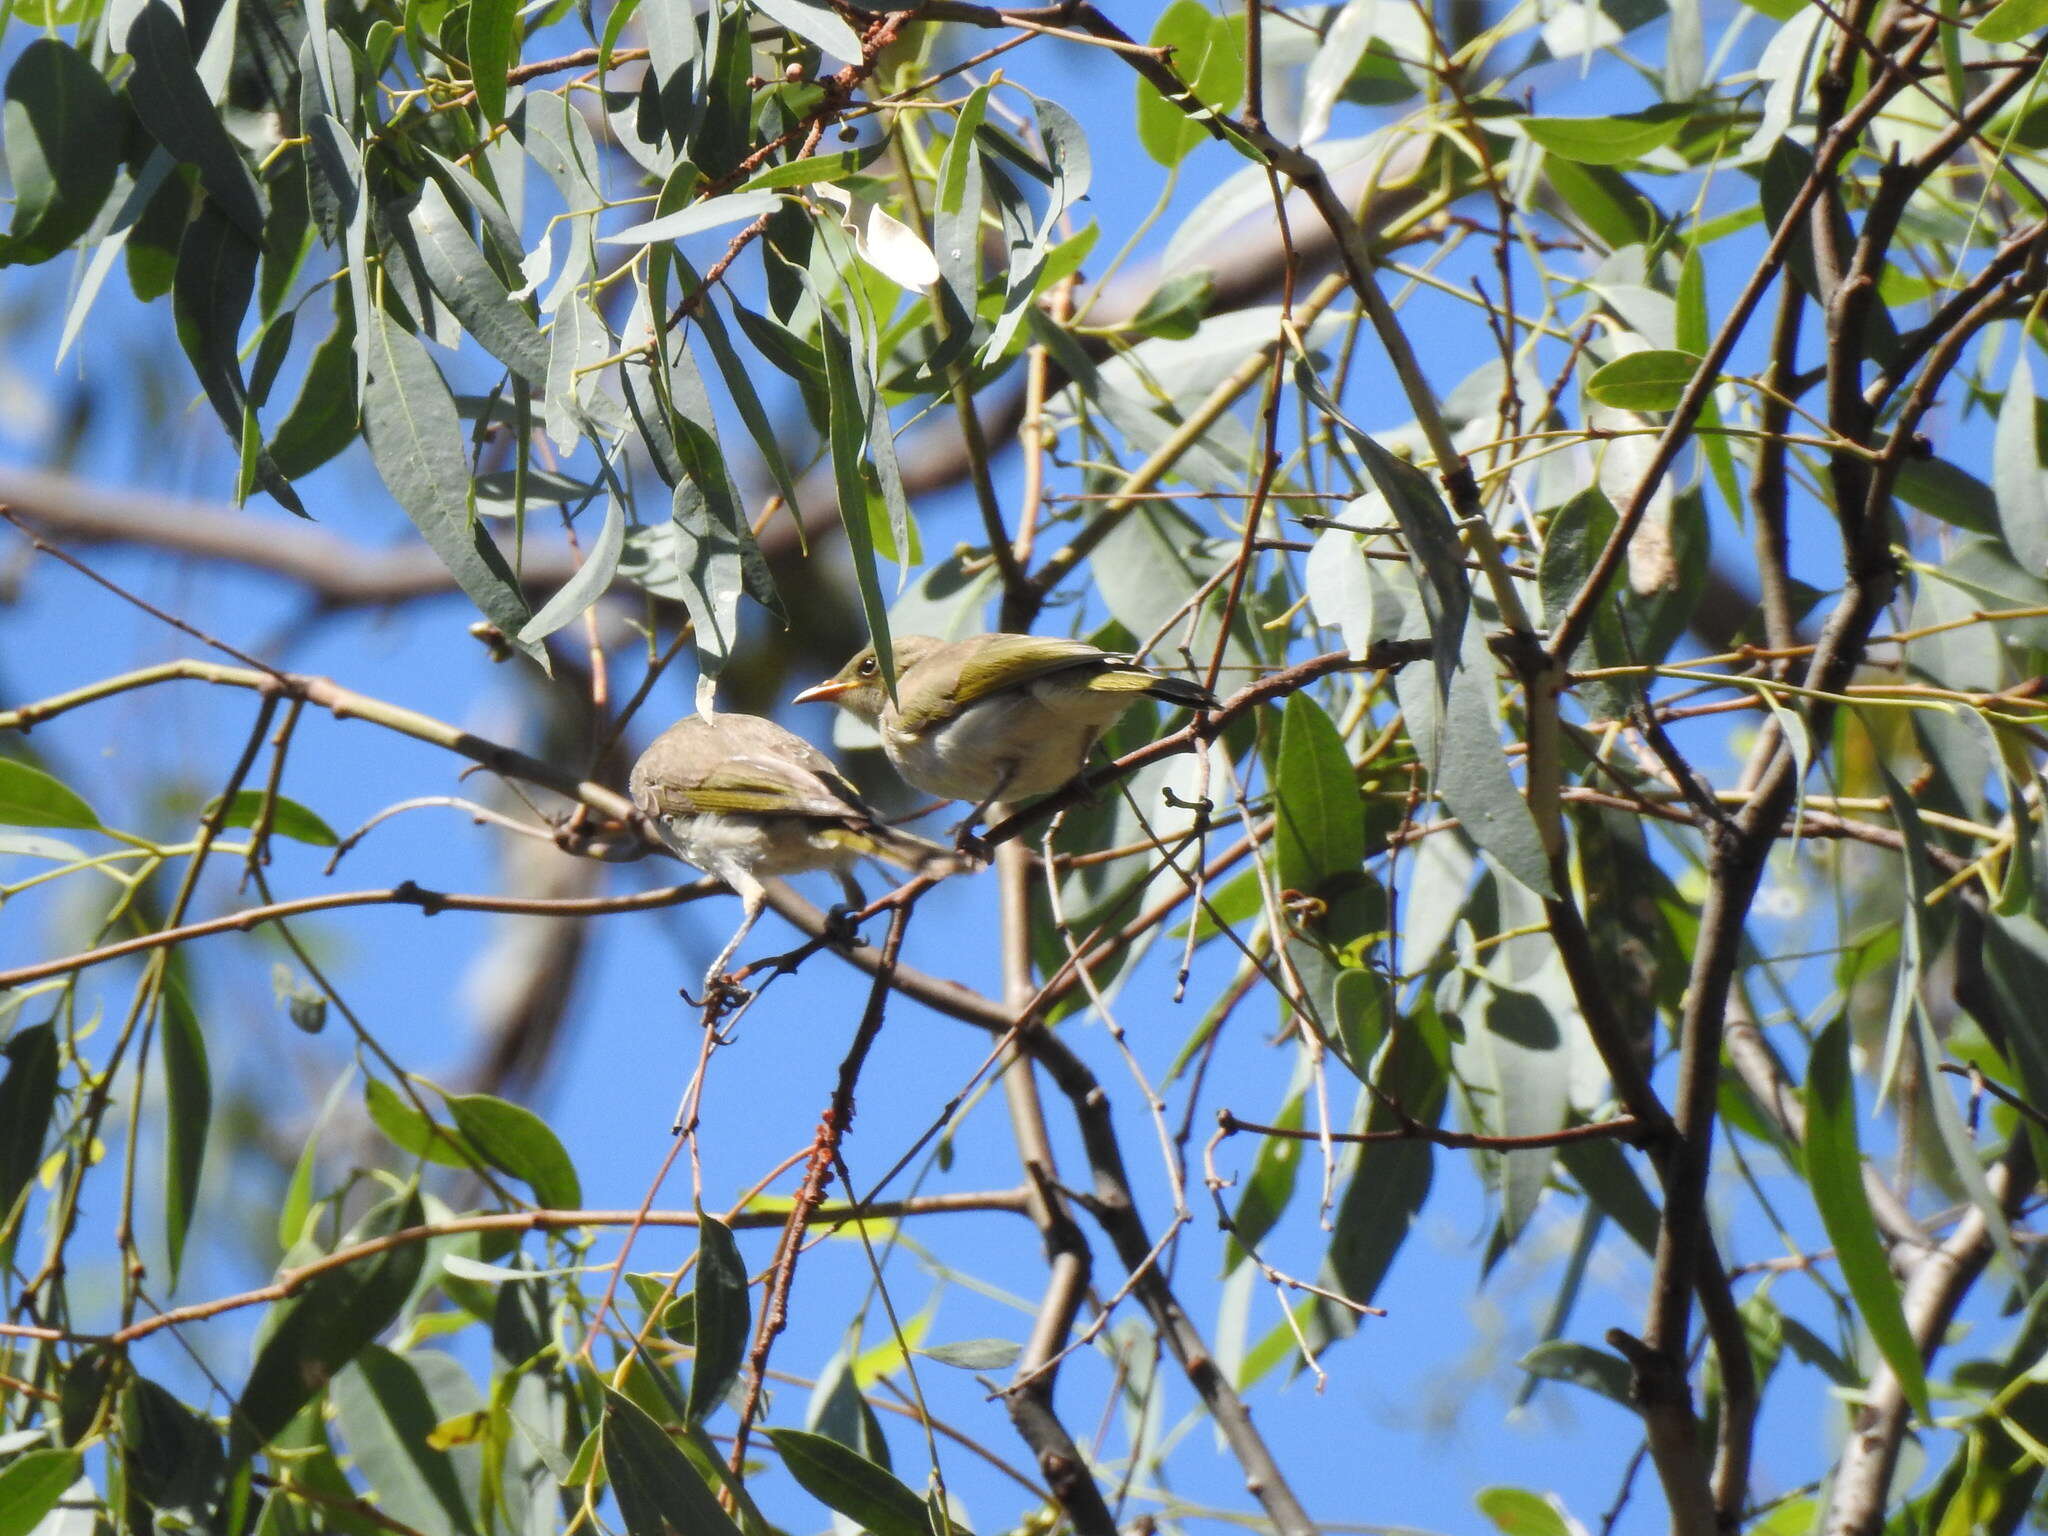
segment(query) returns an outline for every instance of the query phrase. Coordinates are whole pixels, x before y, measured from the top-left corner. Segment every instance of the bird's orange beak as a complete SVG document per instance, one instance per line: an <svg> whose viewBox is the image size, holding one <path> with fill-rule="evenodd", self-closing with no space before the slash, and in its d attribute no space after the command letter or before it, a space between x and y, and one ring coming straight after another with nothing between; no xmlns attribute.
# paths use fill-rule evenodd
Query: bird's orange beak
<svg viewBox="0 0 2048 1536"><path fill-rule="evenodd" d="M854 685L836 678L829 678L799 692L792 700L793 703L834 701L849 690Z"/></svg>

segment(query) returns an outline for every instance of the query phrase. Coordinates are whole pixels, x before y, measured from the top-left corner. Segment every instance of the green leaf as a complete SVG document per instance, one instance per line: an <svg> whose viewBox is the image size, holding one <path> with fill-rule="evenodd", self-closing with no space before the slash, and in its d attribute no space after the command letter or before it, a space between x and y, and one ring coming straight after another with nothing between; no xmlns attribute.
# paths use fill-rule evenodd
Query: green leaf
<svg viewBox="0 0 2048 1536"><path fill-rule="evenodd" d="M1945 459L1908 456L1900 465L1894 487L1899 498L1917 510L1971 532L1996 537L1998 530L1998 503L1992 488L1974 475Z"/></svg>
<svg viewBox="0 0 2048 1536"><path fill-rule="evenodd" d="M1601 117L1570 118L1556 117L1530 117L1519 120L1521 130L1550 154L1581 164L1613 166L1635 161L1670 142L1684 127L1695 109L1684 103L1665 103L1640 112Z"/></svg>
<svg viewBox="0 0 2048 1536"><path fill-rule="evenodd" d="M53 1508L81 1474L83 1459L78 1451L67 1449L44 1449L26 1452L0 1469L0 1536L27 1536Z"/></svg>
<svg viewBox="0 0 2048 1536"><path fill-rule="evenodd" d="M489 1164L529 1185L539 1205L552 1209L576 1210L582 1203L580 1180L568 1153L547 1123L526 1108L487 1094L449 1096L447 1103L458 1130Z"/></svg>
<svg viewBox="0 0 2048 1536"><path fill-rule="evenodd" d="M739 1528L721 1506L701 1476L658 1424L630 1400L607 1386L601 1435L605 1470L618 1501L625 1526L631 1536L668 1531L696 1536L738 1536Z"/></svg>
<svg viewBox="0 0 2048 1536"><path fill-rule="evenodd" d="M1921 1355L1904 1318L1898 1290L1880 1244L1862 1180L1862 1160L1857 1139L1857 1116L1846 1019L1839 1015L1822 1030L1813 1047L1806 1091L1808 1127L1804 1151L1804 1172L1845 1281L1878 1350L1893 1371L1916 1414L1925 1420L1930 1412Z"/></svg>
<svg viewBox="0 0 2048 1536"><path fill-rule="evenodd" d="M623 509L616 498L609 498L597 541L572 576L533 617L520 633L521 640L537 642L575 619L607 592L616 574L624 544L625 530Z"/></svg>
<svg viewBox="0 0 2048 1536"><path fill-rule="evenodd" d="M1464 555L1452 514L1428 475L1411 463L1392 454L1347 422L1348 434L1399 525L1410 562L1416 569L1422 608L1432 638L1437 686L1447 695L1459 658L1470 607L1470 589L1463 565Z"/></svg>
<svg viewBox="0 0 2048 1536"><path fill-rule="evenodd" d="M1241 50L1239 25L1229 19L1214 16L1199 0L1175 0L1161 15L1148 41L1155 48L1173 48L1171 66L1202 107L1226 113L1236 107L1242 98L1245 68ZM1141 77L1137 86L1137 132L1140 143L1152 158L1168 168L1176 167L1210 132L1162 95L1157 87Z"/></svg>
<svg viewBox="0 0 2048 1536"><path fill-rule="evenodd" d="M29 42L9 70L4 85L4 126L0 126L0 144L14 198L11 227L0 243L0 265L41 263L72 247L94 222L113 187L126 128L120 106L101 75L80 52L56 38L42 37Z"/></svg>
<svg viewBox="0 0 2048 1536"><path fill-rule="evenodd" d="M320 1135L344 1100L355 1071L353 1064L345 1068L328 1092L307 1136L280 1204L277 1228L279 1250L288 1252L305 1236L306 1220L312 1205L314 1179L317 1173Z"/></svg>
<svg viewBox="0 0 2048 1536"><path fill-rule="evenodd" d="M1284 888L1311 896L1332 878L1357 874L1365 861L1364 815L1354 771L1341 736L1322 708L1305 693L1294 693L1285 701L1274 781L1275 849L1279 879Z"/></svg>
<svg viewBox="0 0 2048 1536"><path fill-rule="evenodd" d="M1994 442L1993 477L2000 528L2007 546L2021 568L2036 578L2048 571L2048 472L2044 472L2041 444L2040 413L2033 387L2030 364L2023 350L2015 365L1998 415Z"/></svg>
<svg viewBox="0 0 2048 1536"><path fill-rule="evenodd" d="M1214 301L1217 289L1216 275L1206 266L1169 277L1154 291L1127 324L1127 329L1141 336L1185 339L1195 335Z"/></svg>
<svg viewBox="0 0 2048 1536"><path fill-rule="evenodd" d="M12 758L0 757L0 825L59 827L98 830L103 825L90 806L65 784L45 772Z"/></svg>
<svg viewBox="0 0 2048 1536"><path fill-rule="evenodd" d="M1504 1487L1493 1487L1481 1491L1474 1497L1477 1508L1506 1536L1573 1536L1573 1528L1559 1513L1549 1500L1533 1491Z"/></svg>
<svg viewBox="0 0 2048 1536"><path fill-rule="evenodd" d="M1673 350L1651 350L1628 353L1598 368L1586 382L1586 393L1595 400L1610 407L1636 411L1666 411L1674 409L1684 391L1700 369L1703 359L1688 352Z"/></svg>
<svg viewBox="0 0 2048 1536"><path fill-rule="evenodd" d="M718 1406L739 1373L748 1348L751 1316L746 1269L730 1230L723 1223L700 1212L698 1260L693 1291L697 1351L688 1393L687 1418L691 1424L698 1424Z"/></svg>
<svg viewBox="0 0 2048 1536"><path fill-rule="evenodd" d="M473 1536L477 1529L454 1458L430 1442L439 1417L420 1374L406 1358L372 1343L329 1386L329 1396L349 1454L371 1488L379 1511L426 1536Z"/></svg>
<svg viewBox="0 0 2048 1536"><path fill-rule="evenodd" d="M438 1124L382 1080L371 1076L364 1081L365 1106L375 1126L401 1150L443 1166L473 1168L481 1159L453 1129Z"/></svg>
<svg viewBox="0 0 2048 1536"><path fill-rule="evenodd" d="M1555 510L1547 526L1537 575L1546 623L1553 628L1560 624L1594 569L1600 553L1617 524L1617 513L1597 484L1572 497ZM1612 586L1595 611L1586 644L1596 667L1624 664L1631 659ZM1625 714L1632 700L1631 690L1624 682L1596 679L1575 684L1573 691L1593 717L1611 719Z"/></svg>
<svg viewBox="0 0 2048 1536"><path fill-rule="evenodd" d="M895 666L887 619L888 606L881 589L868 510L866 484L862 472L866 434L864 414L854 379L851 351L844 331L828 316L820 316L820 342L824 356L829 405L829 439L842 528L845 535L863 611L883 674L893 697Z"/></svg>
<svg viewBox="0 0 2048 1536"><path fill-rule="evenodd" d="M937 205L933 214L933 248L946 285L963 318L974 313L980 290L985 184L978 133L985 118L990 85L985 83L972 91L961 106L939 168ZM961 324L961 333L972 332L970 324Z"/></svg>
<svg viewBox="0 0 2048 1536"><path fill-rule="evenodd" d="M219 1499L225 1459L217 1429L166 1389L145 1378L135 1377L123 1392L120 1412L124 1454L122 1465L131 1490L164 1521L158 1529L208 1530Z"/></svg>
<svg viewBox="0 0 2048 1536"><path fill-rule="evenodd" d="M260 248L212 206L202 207L187 227L179 247L173 283L173 308L178 336L211 405L232 440L240 444L252 434L255 411L243 376L238 336L254 292ZM254 463L257 480L283 505L300 516L308 515L288 480L259 447Z"/></svg>
<svg viewBox="0 0 2048 1536"><path fill-rule="evenodd" d="M874 143L834 152L810 155L769 167L751 177L733 191L743 193L801 186L837 184L861 173L887 150L887 140L878 140Z"/></svg>
<svg viewBox="0 0 2048 1536"><path fill-rule="evenodd" d="M205 1039L183 983L173 976L164 985L161 1032L166 1101L165 1232L170 1287L175 1288L183 1251L199 1196L212 1108L211 1078Z"/></svg>
<svg viewBox="0 0 2048 1536"><path fill-rule="evenodd" d="M915 1352L943 1364L963 1369L982 1371L1003 1370L1012 1365L1022 1353L1021 1345L994 1337L961 1341L919 1349Z"/></svg>
<svg viewBox="0 0 2048 1536"><path fill-rule="evenodd" d="M543 664L546 653L539 645L516 640L532 615L519 585L484 525L471 515L469 475L461 425L445 381L418 338L380 309L372 311L368 378L364 399L363 430L380 477L461 587L499 630Z"/></svg>
<svg viewBox="0 0 2048 1536"><path fill-rule="evenodd" d="M256 1359L236 1405L231 1427L238 1460L244 1459L271 1442L314 1397L397 1317L419 1276L426 1254L425 1242L405 1242L316 1275L292 1297L274 1307ZM345 1248L422 1225L424 1217L417 1193L376 1206L342 1241Z"/></svg>
<svg viewBox="0 0 2048 1536"><path fill-rule="evenodd" d="M271 809L269 831L312 846L335 847L339 838L323 819L302 804L281 795L268 796ZM237 792L220 824L224 827L252 828L258 823L266 797L262 790L242 789ZM202 820L212 815L220 802L210 801L202 814Z"/></svg>
<svg viewBox="0 0 2048 1536"><path fill-rule="evenodd" d="M56 1104L58 1079L58 1047L54 1025L43 1023L20 1028L0 1048L6 1062L6 1073L0 1077L0 1228L4 1228L16 1203L38 1170Z"/></svg>
<svg viewBox="0 0 2048 1536"><path fill-rule="evenodd" d="M1226 1275L1242 1263L1272 1229L1292 1199L1305 1145L1310 1145L1288 1136L1260 1137L1251 1173L1242 1181L1242 1190L1227 1233L1223 1266ZM1303 1096L1296 1092L1286 1101L1273 1123L1280 1129L1301 1129L1304 1111Z"/></svg>
<svg viewBox="0 0 2048 1536"><path fill-rule="evenodd" d="M751 6L783 27L792 34L814 44L824 52L849 63L859 63L863 57L861 40L852 27L829 7L814 0L749 0Z"/></svg>
<svg viewBox="0 0 2048 1536"><path fill-rule="evenodd" d="M428 282L468 333L492 355L536 389L546 388L548 345L526 310L513 301L438 182L425 180L409 220Z"/></svg>
<svg viewBox="0 0 2048 1536"><path fill-rule="evenodd" d="M1426 1200L1432 1184L1435 1149L1424 1140L1360 1145L1341 1196L1328 1249L1328 1270L1347 1297L1370 1303ZM1440 1122L1448 1085L1447 1064L1440 1024L1426 1008L1403 1022L1384 1054L1364 1130L1396 1129L1395 1105L1426 1127Z"/></svg>
<svg viewBox="0 0 2048 1536"><path fill-rule="evenodd" d="M1543 170L1544 177L1588 232L1610 250L1619 250L1649 241L1660 221L1655 204L1634 187L1625 176L1610 167L1582 164L1554 157L1546 160Z"/></svg>
<svg viewBox="0 0 2048 1536"><path fill-rule="evenodd" d="M508 71L517 58L519 47L519 0L469 0L466 30L466 52L477 102L487 124L496 125L505 119Z"/></svg>
<svg viewBox="0 0 2048 1536"><path fill-rule="evenodd" d="M2003 0L1973 27L1971 34L1978 41L1989 44L2015 43L2048 26L2048 0Z"/></svg>
<svg viewBox="0 0 2048 1536"><path fill-rule="evenodd" d="M340 303L334 328L314 352L296 400L277 429L268 448L271 458L283 475L294 478L307 474L340 453L356 436L359 417L356 334L352 306Z"/></svg>
<svg viewBox="0 0 2048 1536"><path fill-rule="evenodd" d="M1540 1378L1565 1382L1585 1388L1624 1406L1631 1406L1632 1370L1627 1361L1612 1353L1570 1341L1553 1339L1535 1346L1518 1363L1520 1368Z"/></svg>
<svg viewBox="0 0 2048 1536"><path fill-rule="evenodd" d="M136 15L122 44L135 60L127 85L129 99L144 127L173 157L196 168L203 186L217 208L252 242L260 242L264 222L262 201L255 182L196 69L183 21L163 0L150 0Z"/></svg>
<svg viewBox="0 0 2048 1536"><path fill-rule="evenodd" d="M819 1501L877 1536L932 1536L932 1520L927 1506L921 1497L887 1471L842 1444L824 1436L791 1429L771 1429L766 1432L792 1477Z"/></svg>

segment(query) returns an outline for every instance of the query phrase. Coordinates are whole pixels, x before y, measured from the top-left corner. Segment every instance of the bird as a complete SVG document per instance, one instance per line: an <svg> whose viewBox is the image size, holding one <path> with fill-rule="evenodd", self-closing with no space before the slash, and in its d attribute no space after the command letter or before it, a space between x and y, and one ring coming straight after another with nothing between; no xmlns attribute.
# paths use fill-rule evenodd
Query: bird
<svg viewBox="0 0 2048 1536"><path fill-rule="evenodd" d="M743 922L710 966L704 987L708 999L730 989L724 969L767 901L762 879L823 869L835 873L853 910L865 903L851 869L867 856L911 872L943 877L962 867L955 852L886 824L824 753L774 721L744 713L699 713L688 716L659 735L637 759L628 777L631 799L667 846L687 862L726 882L742 899Z"/></svg>
<svg viewBox="0 0 2048 1536"><path fill-rule="evenodd" d="M1077 778L1102 734L1142 695L1190 709L1218 708L1216 696L1198 684L1154 672L1127 655L1111 653L1080 640L995 631L950 642L922 634L892 637L896 689L893 701L886 691L875 646L860 650L835 676L800 692L794 702L830 701L878 728L886 755L906 783L931 794L972 803L973 809L955 830L956 847L973 846L972 828L994 803L1046 794Z"/></svg>

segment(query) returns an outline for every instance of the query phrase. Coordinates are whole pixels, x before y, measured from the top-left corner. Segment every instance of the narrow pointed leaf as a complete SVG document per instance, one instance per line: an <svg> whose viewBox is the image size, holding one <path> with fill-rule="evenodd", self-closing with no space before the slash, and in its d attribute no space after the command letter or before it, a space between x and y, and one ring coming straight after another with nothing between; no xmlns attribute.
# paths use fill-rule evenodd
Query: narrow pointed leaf
<svg viewBox="0 0 2048 1536"><path fill-rule="evenodd" d="M701 1422L721 1401L738 1374L748 1345L750 1313L745 1266L729 1228L714 1218L706 1216L700 1218L698 1262L694 1286L697 1353L688 1393L688 1418L692 1424Z"/></svg>

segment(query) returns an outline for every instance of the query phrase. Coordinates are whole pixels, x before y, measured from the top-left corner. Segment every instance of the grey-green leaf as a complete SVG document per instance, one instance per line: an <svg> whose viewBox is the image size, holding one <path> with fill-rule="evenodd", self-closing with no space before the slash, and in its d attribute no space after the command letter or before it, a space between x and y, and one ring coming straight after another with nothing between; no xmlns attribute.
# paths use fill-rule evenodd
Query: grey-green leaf
<svg viewBox="0 0 2048 1536"><path fill-rule="evenodd" d="M162 0L149 0L132 22L123 44L135 61L127 86L130 101L146 129L178 160L197 167L202 185L221 211L252 241L260 241L264 219L262 202L256 183L198 74L182 19Z"/></svg>
<svg viewBox="0 0 2048 1536"><path fill-rule="evenodd" d="M479 609L508 637L518 637L532 615L516 579L482 522L471 515L470 483L460 422L446 384L418 338L380 309L373 312L368 381L364 398L363 429L378 471L391 493ZM537 643L513 641L545 665L545 652Z"/></svg>
<svg viewBox="0 0 2048 1536"><path fill-rule="evenodd" d="M605 1469L617 1498L628 1533L672 1531L697 1536L738 1536L739 1529L681 1450L643 1410L610 1387L605 1388L602 1439Z"/></svg>
<svg viewBox="0 0 2048 1536"><path fill-rule="evenodd" d="M1358 872L1365 854L1363 808L1352 766L1341 736L1319 704L1302 692L1287 698L1282 718L1279 753L1274 782L1275 810L1275 850L1282 887L1312 896L1328 879Z"/></svg>
<svg viewBox="0 0 2048 1536"><path fill-rule="evenodd" d="M526 311L514 302L438 183L430 179L421 184L419 199L410 218L429 283L466 330L485 349L538 390L547 386L548 345Z"/></svg>
<svg viewBox="0 0 2048 1536"><path fill-rule="evenodd" d="M793 1478L819 1501L877 1536L932 1536L931 1518L924 1500L891 1473L838 1442L821 1435L790 1429L771 1429L766 1432Z"/></svg>
<svg viewBox="0 0 2048 1536"><path fill-rule="evenodd" d="M698 1262L694 1286L697 1353L688 1393L688 1421L700 1423L723 1399L728 1388L737 1377L748 1346L750 1317L746 1269L730 1230L723 1223L700 1213Z"/></svg>
<svg viewBox="0 0 2048 1536"><path fill-rule="evenodd" d="M170 1285L174 1288L199 1195L212 1110L211 1079L205 1039L183 983L174 977L165 982L160 1033L166 1097L165 1211L165 1236Z"/></svg>
<svg viewBox="0 0 2048 1536"><path fill-rule="evenodd" d="M861 62L863 55L861 41L851 26L829 7L814 0L750 0L752 7L779 24L791 33L814 44L826 53L849 63Z"/></svg>
<svg viewBox="0 0 2048 1536"><path fill-rule="evenodd" d="M582 1201L580 1182L573 1163L554 1131L531 1110L484 1093L449 1097L447 1103L458 1130L489 1164L529 1185L539 1205L554 1209L577 1209Z"/></svg>
<svg viewBox="0 0 2048 1536"><path fill-rule="evenodd" d="M1904 1317L1899 1292L1879 1242L1863 1182L1847 1025L1840 1015L1824 1027L1813 1048L1806 1092L1808 1126L1803 1159L1806 1178L1844 1279L1878 1350L1892 1369L1915 1412L1925 1420L1930 1408L1920 1353Z"/></svg>
<svg viewBox="0 0 2048 1536"><path fill-rule="evenodd" d="M607 591L617 571L624 544L625 527L623 510L616 498L609 498L597 541L574 574L521 630L520 640L535 643L578 617Z"/></svg>
<svg viewBox="0 0 2048 1536"><path fill-rule="evenodd" d="M11 227L0 243L0 266L43 262L71 247L91 226L114 185L123 135L121 108L101 75L81 53L57 38L45 37L29 42L9 70L4 84L4 134L0 140L14 197Z"/></svg>
<svg viewBox="0 0 2048 1536"><path fill-rule="evenodd" d="M349 1453L376 1495L378 1509L425 1536L471 1536L478 1529L452 1456L429 1442L439 1416L419 1372L402 1356L373 1343L330 1383L329 1394Z"/></svg>
<svg viewBox="0 0 2048 1536"><path fill-rule="evenodd" d="M1998 417L1995 435L1993 468L1999 524L2007 546L2022 569L2037 577L2048 571L2048 472L2043 469L2040 422L2029 362L2023 352L2014 368Z"/></svg>

